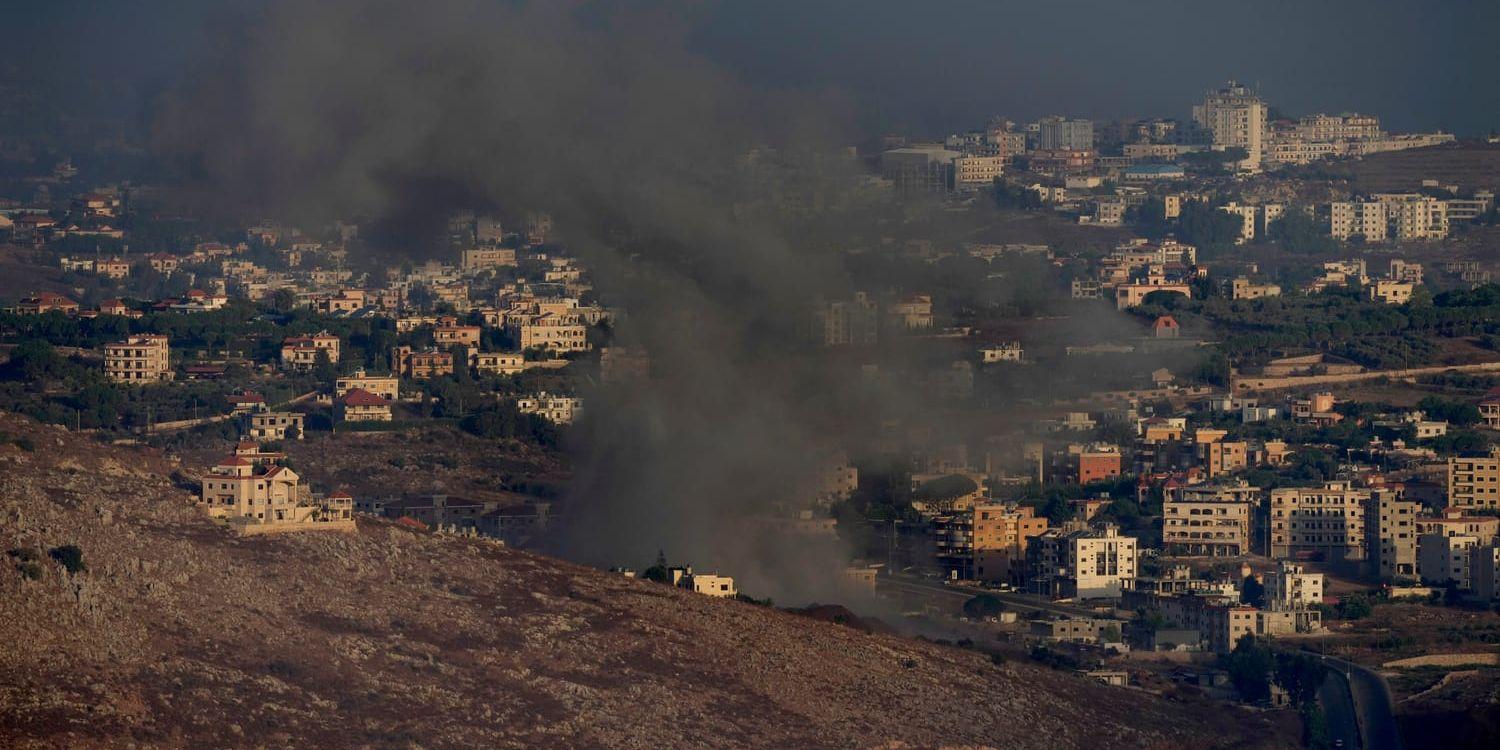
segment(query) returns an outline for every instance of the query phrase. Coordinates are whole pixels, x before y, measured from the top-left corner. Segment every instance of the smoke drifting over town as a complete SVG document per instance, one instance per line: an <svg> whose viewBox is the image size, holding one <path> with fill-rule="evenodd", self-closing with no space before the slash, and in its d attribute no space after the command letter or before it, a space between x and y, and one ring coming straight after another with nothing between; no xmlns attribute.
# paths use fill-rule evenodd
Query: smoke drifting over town
<svg viewBox="0 0 1500 750"><path fill-rule="evenodd" d="M836 265L786 232L774 210L748 211L779 181L775 160L820 159L834 176L848 168L831 158L830 113L805 99L748 90L684 47L683 35L696 3L503 3L443 0L435 3L380 2L274 3L192 85L174 93L158 124L158 145L181 160L227 206L322 219L364 215L397 227L396 237L423 238L459 209L481 209L518 217L532 210L550 212L566 245L598 269L600 290L628 311L616 336L650 353L654 378L625 390L602 389L588 396L592 418L576 430L580 464L569 492L569 522L557 551L590 564L646 563L662 548L674 559L732 569L756 590L803 599L795 571L813 549L763 549L748 523L809 481L850 426L833 407L842 388L828 369L788 364L808 303L821 295L847 293ZM830 549L825 559L805 569L838 570Z"/></svg>

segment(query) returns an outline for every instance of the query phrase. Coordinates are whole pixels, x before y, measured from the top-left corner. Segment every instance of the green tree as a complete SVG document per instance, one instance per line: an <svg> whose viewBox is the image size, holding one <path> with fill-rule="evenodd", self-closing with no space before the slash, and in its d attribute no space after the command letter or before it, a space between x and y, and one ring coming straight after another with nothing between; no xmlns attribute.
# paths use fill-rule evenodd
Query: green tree
<svg viewBox="0 0 1500 750"><path fill-rule="evenodd" d="M1271 682L1270 675L1274 665L1273 654L1269 648L1257 642L1252 634L1247 633L1240 638L1232 652L1225 659L1225 667L1228 672L1231 682L1242 699L1248 702L1258 702L1269 699Z"/></svg>
<svg viewBox="0 0 1500 750"><path fill-rule="evenodd" d="M82 550L76 545L70 544L52 548L49 552L49 556L63 566L70 574L74 574L86 571Z"/></svg>
<svg viewBox="0 0 1500 750"><path fill-rule="evenodd" d="M1345 597L1339 602L1338 609L1339 618L1347 620L1358 620L1369 616L1373 612L1373 607L1369 598L1362 594L1352 594Z"/></svg>
<svg viewBox="0 0 1500 750"><path fill-rule="evenodd" d="M973 619L984 619L994 617L1004 611L1004 604L999 598L989 594L979 594L966 601L962 608L965 615Z"/></svg>
<svg viewBox="0 0 1500 750"><path fill-rule="evenodd" d="M1241 592L1241 602L1258 608L1264 606L1265 589L1259 580L1253 574L1246 576L1242 583Z"/></svg>
<svg viewBox="0 0 1500 750"><path fill-rule="evenodd" d="M1291 252L1302 254L1328 254L1337 250L1339 244L1332 237L1327 228L1304 211L1294 209L1288 211L1267 227L1266 237Z"/></svg>
<svg viewBox="0 0 1500 750"><path fill-rule="evenodd" d="M1325 677L1325 670L1319 660L1305 654L1276 653L1275 658L1275 683L1287 692L1290 700L1295 707L1304 707L1315 704L1317 691Z"/></svg>
<svg viewBox="0 0 1500 750"><path fill-rule="evenodd" d="M1185 242L1204 248L1220 248L1232 245L1239 239L1242 222L1241 218L1212 206L1202 201L1184 201L1178 221L1177 236Z"/></svg>

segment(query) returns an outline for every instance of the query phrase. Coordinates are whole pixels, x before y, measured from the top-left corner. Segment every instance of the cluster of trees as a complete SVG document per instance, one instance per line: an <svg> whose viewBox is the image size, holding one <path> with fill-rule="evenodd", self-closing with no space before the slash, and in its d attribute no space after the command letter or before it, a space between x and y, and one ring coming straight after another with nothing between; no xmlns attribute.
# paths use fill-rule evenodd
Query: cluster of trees
<svg viewBox="0 0 1500 750"><path fill-rule="evenodd" d="M1231 682L1242 699L1249 702L1263 702L1269 700L1272 684L1286 691L1290 703L1302 714L1304 742L1307 747L1330 747L1327 725L1317 704L1317 692L1326 677L1326 668L1312 655L1275 651L1260 642L1252 634L1246 634L1239 640L1234 649L1223 661Z"/></svg>
<svg viewBox="0 0 1500 750"><path fill-rule="evenodd" d="M1339 246L1326 227L1306 212L1299 210L1290 210L1267 227L1264 239L1274 242L1290 252L1309 255L1322 255L1334 253Z"/></svg>
<svg viewBox="0 0 1500 750"><path fill-rule="evenodd" d="M1334 290L1314 296L1287 295L1256 300L1230 300L1216 297L1188 300L1180 297L1173 301L1173 315L1199 315L1229 333L1220 347L1233 362L1243 365L1259 363L1288 350L1309 349L1331 352L1373 368L1385 368L1421 365L1431 361L1439 350L1431 338L1493 335L1500 334L1500 285L1491 284L1473 290L1451 291L1396 307L1372 302L1346 290ZM1142 315L1159 314L1164 310L1142 307L1136 311Z"/></svg>
<svg viewBox="0 0 1500 750"><path fill-rule="evenodd" d="M519 439L548 447L557 447L559 439L559 432L556 426L544 418L533 414L522 414L511 402L502 402L483 406L464 417L459 424L463 430L479 437L494 439Z"/></svg>
<svg viewBox="0 0 1500 750"><path fill-rule="evenodd" d="M996 178L993 185L992 193L996 206L1003 209L1026 210L1035 210L1043 207L1043 202L1039 194L1019 184L1013 184L1001 178Z"/></svg>

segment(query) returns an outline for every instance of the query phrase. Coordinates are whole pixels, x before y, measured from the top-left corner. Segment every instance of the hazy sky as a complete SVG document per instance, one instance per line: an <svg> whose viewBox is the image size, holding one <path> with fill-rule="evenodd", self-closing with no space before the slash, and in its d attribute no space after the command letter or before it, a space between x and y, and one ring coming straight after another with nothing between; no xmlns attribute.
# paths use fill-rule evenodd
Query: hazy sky
<svg viewBox="0 0 1500 750"><path fill-rule="evenodd" d="M729 0L702 3L702 27L694 39L699 51L751 82L780 87L829 89L850 98L870 130L909 128L937 133L976 126L993 113L1023 120L1055 112L1097 118L1186 115L1200 92L1231 77L1257 85L1268 100L1289 114L1352 109L1380 115L1392 129L1448 129L1468 135L1500 128L1500 49L1493 37L1500 24L1500 1L1483 0L1263 0L1256 2L1188 0ZM74 86L91 97L118 96L120 105L140 107L149 93L168 83L226 31L206 22L224 7L252 8L262 0L5 0L0 6L0 28L5 28L10 60L22 58L16 74L35 84L56 86L83 79L109 82L109 87ZM653 0L628 0L622 5L661 5Z"/></svg>

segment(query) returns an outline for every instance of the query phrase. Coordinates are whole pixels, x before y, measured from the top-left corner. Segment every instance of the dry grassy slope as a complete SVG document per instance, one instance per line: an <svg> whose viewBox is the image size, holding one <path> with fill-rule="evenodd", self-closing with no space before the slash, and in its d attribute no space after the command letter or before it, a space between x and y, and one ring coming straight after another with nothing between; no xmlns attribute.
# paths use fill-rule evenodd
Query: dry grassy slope
<svg viewBox="0 0 1500 750"><path fill-rule="evenodd" d="M1500 186L1500 146L1470 142L1450 145L1376 154L1354 161L1341 163L1333 168L1335 172L1348 177L1359 190L1371 192L1390 191L1410 191L1418 189L1424 179L1437 179L1444 185L1453 184L1472 190Z"/></svg>
<svg viewBox="0 0 1500 750"><path fill-rule="evenodd" d="M419 535L385 522L362 523L356 535L318 533L249 539L232 538L188 507L186 493L163 479L174 467L165 458L141 451L104 447L1 413L0 542L7 548L77 543L89 570L71 577L49 560L42 580L28 581L6 559L0 574L0 747L363 747L377 748L544 747L893 747L968 744L1014 748L1280 746L1282 740L1263 719L1227 709L1192 715L1182 706L1022 663L996 667L974 652L851 630L742 603L710 599L472 540ZM31 451L13 444L18 434L33 441Z"/></svg>

